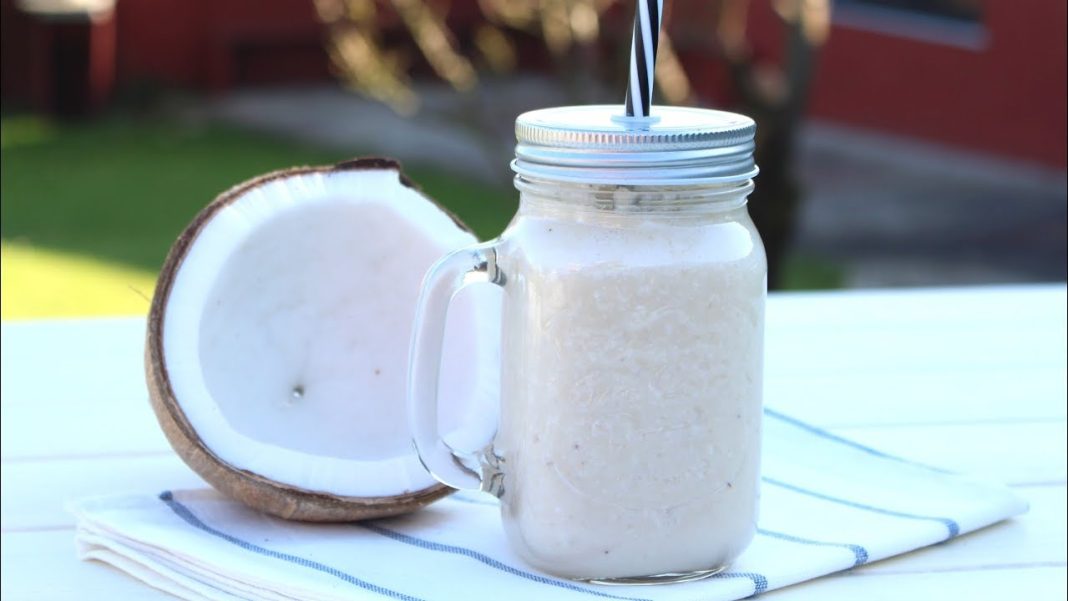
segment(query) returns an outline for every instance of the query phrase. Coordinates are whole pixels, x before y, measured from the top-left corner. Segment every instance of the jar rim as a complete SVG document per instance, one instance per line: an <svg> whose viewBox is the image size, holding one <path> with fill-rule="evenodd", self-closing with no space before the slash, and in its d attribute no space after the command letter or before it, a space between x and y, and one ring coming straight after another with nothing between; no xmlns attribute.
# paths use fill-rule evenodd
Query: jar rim
<svg viewBox="0 0 1068 601"><path fill-rule="evenodd" d="M650 185L684 185L741 182L752 178L759 172L753 158L755 123L748 117L736 113L689 107L654 106L651 118L620 118L622 107L615 105L588 105L546 108L524 113L516 119L516 159L510 164L517 175L561 181L603 184Z"/></svg>

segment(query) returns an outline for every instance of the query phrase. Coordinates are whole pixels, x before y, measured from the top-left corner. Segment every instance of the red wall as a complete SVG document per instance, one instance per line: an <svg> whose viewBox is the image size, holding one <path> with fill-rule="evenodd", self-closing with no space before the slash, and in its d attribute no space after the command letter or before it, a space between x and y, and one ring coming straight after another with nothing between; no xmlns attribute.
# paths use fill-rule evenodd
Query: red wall
<svg viewBox="0 0 1068 601"><path fill-rule="evenodd" d="M1068 7L1064 0L992 0L985 3L983 22L986 32L986 44L977 50L859 30L836 24L820 56L808 113L820 118L1038 162L1062 169L1066 167L1066 94ZM754 15L754 41L766 55L776 56L781 46L781 34L769 10Z"/></svg>
<svg viewBox="0 0 1068 601"><path fill-rule="evenodd" d="M117 8L119 61L118 70L120 79L150 78L173 84L220 89L245 83L283 82L324 80L329 78L328 60L323 47L324 36L312 0L218 0L214 1L178 0L120 0Z"/></svg>
<svg viewBox="0 0 1068 601"><path fill-rule="evenodd" d="M986 44L976 49L879 33L836 24L819 58L809 108L810 114L820 118L1038 162L1064 169L1066 165L1066 95L1068 3L1063 0L990 0L983 5ZM114 51L116 76L120 84L146 79L172 85L216 89L248 84L330 80L330 67L312 0L117 0ZM715 5L702 0L668 2L668 24L701 97L728 101L730 84L711 38ZM32 49L32 34L12 13L11 0L1 0L4 10L4 97L32 82L32 52L14 51L20 45ZM748 34L757 60L780 62L784 33L767 0L751 3ZM433 0L449 7L451 26L478 19L475 0ZM619 8L602 23L606 29L619 25ZM388 26L397 16L384 15ZM526 60L528 67L542 63Z"/></svg>

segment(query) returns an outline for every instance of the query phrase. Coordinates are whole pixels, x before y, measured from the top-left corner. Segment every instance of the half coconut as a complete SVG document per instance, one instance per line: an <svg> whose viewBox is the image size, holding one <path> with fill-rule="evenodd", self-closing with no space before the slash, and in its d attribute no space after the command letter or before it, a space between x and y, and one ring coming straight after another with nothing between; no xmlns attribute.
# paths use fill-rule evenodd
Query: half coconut
<svg viewBox="0 0 1068 601"><path fill-rule="evenodd" d="M451 493L425 471L411 445L405 412L407 358L416 301L424 272L444 254L477 241L458 219L417 190L392 160L363 158L329 167L288 169L253 179L224 192L199 214L173 245L161 273L150 311L146 350L146 374L152 405L167 438L184 461L214 487L249 506L284 518L314 521L346 521L405 513ZM496 299L475 288L451 307L446 334L447 359L442 370L441 395L445 420L491 403L495 395Z"/></svg>

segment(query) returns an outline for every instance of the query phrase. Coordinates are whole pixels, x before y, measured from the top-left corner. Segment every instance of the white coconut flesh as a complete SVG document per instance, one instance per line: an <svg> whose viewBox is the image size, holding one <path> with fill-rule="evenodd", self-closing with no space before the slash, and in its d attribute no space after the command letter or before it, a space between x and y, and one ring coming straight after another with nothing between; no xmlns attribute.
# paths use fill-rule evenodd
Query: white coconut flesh
<svg viewBox="0 0 1068 601"><path fill-rule="evenodd" d="M413 453L405 413L406 368L416 300L424 273L441 255L477 241L434 203L401 182L393 168L302 173L273 180L247 190L210 218L193 241L175 276L167 303L161 332L164 362L174 399L204 447L225 463L289 487L347 497L388 497L423 490L436 484ZM446 338L448 359L442 369L441 395L444 415L460 416L491 402L495 393L496 299L475 289L451 307Z"/></svg>

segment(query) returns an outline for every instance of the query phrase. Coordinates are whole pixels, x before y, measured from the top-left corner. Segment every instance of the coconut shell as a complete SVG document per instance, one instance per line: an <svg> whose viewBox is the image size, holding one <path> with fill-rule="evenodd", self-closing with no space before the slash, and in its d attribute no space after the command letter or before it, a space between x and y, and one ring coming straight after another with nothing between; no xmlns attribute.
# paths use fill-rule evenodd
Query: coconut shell
<svg viewBox="0 0 1068 601"><path fill-rule="evenodd" d="M272 172L237 185L221 194L199 213L171 247L160 274L150 308L146 339L145 362L146 378L152 407L163 431L171 445L186 464L220 492L253 508L286 519L319 522L342 522L391 516L415 511L455 491L440 483L418 491L390 497L363 497L341 496L292 487L236 467L220 459L204 444L190 424L175 397L168 374L163 352L163 325L166 318L166 308L176 275L190 248L203 228L219 211L250 190L273 180L306 174L356 170L394 169L405 186L419 190L403 173L398 162L387 158L360 158L324 167L298 167ZM463 231L472 231L450 211L438 205Z"/></svg>

